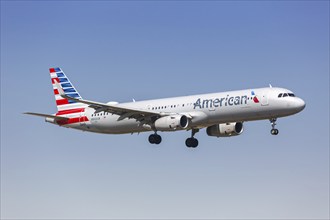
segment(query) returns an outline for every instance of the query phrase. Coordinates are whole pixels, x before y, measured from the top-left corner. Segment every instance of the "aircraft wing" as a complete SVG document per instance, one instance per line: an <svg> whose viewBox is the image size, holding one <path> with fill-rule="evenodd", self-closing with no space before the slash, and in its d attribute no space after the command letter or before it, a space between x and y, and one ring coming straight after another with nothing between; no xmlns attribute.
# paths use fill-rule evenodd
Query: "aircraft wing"
<svg viewBox="0 0 330 220"><path fill-rule="evenodd" d="M118 121L122 120L126 118L134 118L141 122L142 118L151 117L155 116L157 118L166 115L167 114L156 112L148 111L131 108L117 106L115 105L111 105L103 103L92 101L74 98L67 95L65 95L61 97L90 105L88 106L96 110L95 113L102 112L102 111L107 112L114 114L119 115Z"/></svg>
<svg viewBox="0 0 330 220"><path fill-rule="evenodd" d="M132 108L122 107L115 105L111 105L109 104L92 101L70 97L70 96L65 94L63 90L56 80L55 83L61 97L78 102L80 102L86 104L90 107L95 109L95 113L102 112L102 111L107 112L114 114L119 115L118 121L122 120L126 118L133 118L142 123L149 123L160 117L167 115L170 115L171 113L156 112L152 111L143 110Z"/></svg>

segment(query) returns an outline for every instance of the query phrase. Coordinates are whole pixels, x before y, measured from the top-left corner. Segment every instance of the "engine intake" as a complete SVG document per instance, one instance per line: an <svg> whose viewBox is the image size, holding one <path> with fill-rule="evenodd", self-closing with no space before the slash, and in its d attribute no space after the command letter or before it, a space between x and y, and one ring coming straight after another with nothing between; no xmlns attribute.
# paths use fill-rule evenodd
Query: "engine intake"
<svg viewBox="0 0 330 220"><path fill-rule="evenodd" d="M243 123L241 122L234 122L232 123L218 124L208 127L207 128L207 134L210 136L223 137L227 137L240 135L243 131Z"/></svg>
<svg viewBox="0 0 330 220"><path fill-rule="evenodd" d="M156 130L161 131L170 131L186 129L189 125L189 119L184 115L172 115L170 116L165 116L158 119L154 122L154 127L155 125Z"/></svg>

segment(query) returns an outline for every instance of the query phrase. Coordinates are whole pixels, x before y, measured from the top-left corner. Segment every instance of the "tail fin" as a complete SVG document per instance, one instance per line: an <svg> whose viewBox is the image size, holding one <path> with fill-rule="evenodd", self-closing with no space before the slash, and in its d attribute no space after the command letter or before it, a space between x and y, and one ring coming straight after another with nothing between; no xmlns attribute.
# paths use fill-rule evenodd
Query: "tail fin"
<svg viewBox="0 0 330 220"><path fill-rule="evenodd" d="M68 78L60 68L50 68L50 74L54 92L56 104L57 106L58 112L65 110L80 108L88 106L87 105L77 102L73 100L69 100L61 97L59 94L59 92L56 87L55 82L56 81L59 83L65 94L78 99L82 99L82 98L78 92L72 84Z"/></svg>

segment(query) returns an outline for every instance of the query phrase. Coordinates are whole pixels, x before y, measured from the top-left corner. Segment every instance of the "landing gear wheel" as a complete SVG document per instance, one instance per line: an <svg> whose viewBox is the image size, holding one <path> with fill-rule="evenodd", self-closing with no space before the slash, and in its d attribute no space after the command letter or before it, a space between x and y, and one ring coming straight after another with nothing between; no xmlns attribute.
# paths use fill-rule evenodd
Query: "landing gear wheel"
<svg viewBox="0 0 330 220"><path fill-rule="evenodd" d="M155 135L153 134L151 134L148 139L150 144L154 144L155 142Z"/></svg>
<svg viewBox="0 0 330 220"><path fill-rule="evenodd" d="M196 148L198 145L198 140L197 139L192 137L193 138L187 138L185 144L186 142L186 146L190 148Z"/></svg>
<svg viewBox="0 0 330 220"><path fill-rule="evenodd" d="M154 143L158 145L159 144L161 143L162 139L160 135L156 135L155 142Z"/></svg>
<svg viewBox="0 0 330 220"><path fill-rule="evenodd" d="M148 139L151 144L160 144L162 140L161 136L157 134L151 134Z"/></svg>
<svg viewBox="0 0 330 220"><path fill-rule="evenodd" d="M271 134L274 135L278 135L279 132L278 129L271 129Z"/></svg>

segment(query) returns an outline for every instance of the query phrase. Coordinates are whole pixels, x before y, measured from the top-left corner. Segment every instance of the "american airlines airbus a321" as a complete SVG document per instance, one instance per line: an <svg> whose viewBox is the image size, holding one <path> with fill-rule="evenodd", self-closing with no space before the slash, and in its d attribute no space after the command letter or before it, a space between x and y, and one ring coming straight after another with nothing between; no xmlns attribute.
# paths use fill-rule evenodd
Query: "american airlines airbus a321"
<svg viewBox="0 0 330 220"><path fill-rule="evenodd" d="M275 128L277 118L292 115L302 111L305 107L305 103L302 99L297 97L289 90L282 88L273 88L273 87L214 93L161 99L123 103L114 102L102 103L83 99L68 78L60 68L50 68L50 74L58 112L55 114L44 114L27 112L27 114L44 117L46 122L65 127L77 129L85 131L108 134L116 134L135 133L152 131L154 133L149 136L149 142L152 144L160 144L162 139L158 132L168 131L191 130L191 137L186 139L186 146L194 148L198 146L198 141L194 136L200 129L205 128L207 135L217 137L228 137L242 134L243 130L243 122L257 120L262 120L269 119L272 127L271 132L272 135L277 135L279 130Z"/></svg>

